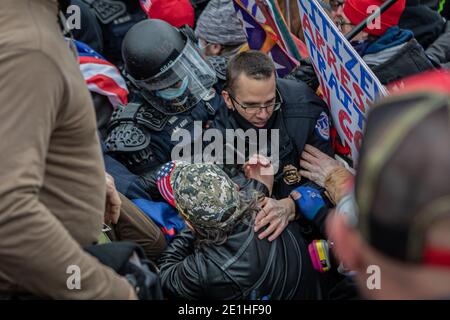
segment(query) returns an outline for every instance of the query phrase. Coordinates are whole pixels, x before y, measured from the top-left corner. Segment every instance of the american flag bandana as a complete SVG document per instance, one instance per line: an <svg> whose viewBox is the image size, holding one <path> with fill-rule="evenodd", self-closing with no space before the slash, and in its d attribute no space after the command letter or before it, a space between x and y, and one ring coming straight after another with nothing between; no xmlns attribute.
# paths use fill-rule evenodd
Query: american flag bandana
<svg viewBox="0 0 450 320"><path fill-rule="evenodd" d="M174 207L176 207L174 199L174 195L172 187L170 181L171 175L176 165L176 161L169 161L171 162L166 163L159 171L157 175L157 181L156 179L157 186L159 191L163 197L168 203Z"/></svg>

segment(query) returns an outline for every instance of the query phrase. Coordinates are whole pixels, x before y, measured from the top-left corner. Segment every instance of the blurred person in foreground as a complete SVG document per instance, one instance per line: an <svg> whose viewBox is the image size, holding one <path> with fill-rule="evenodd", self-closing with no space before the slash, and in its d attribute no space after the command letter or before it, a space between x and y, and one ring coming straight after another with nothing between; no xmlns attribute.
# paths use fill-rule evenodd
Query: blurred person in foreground
<svg viewBox="0 0 450 320"><path fill-rule="evenodd" d="M100 237L103 222L118 222L120 200L107 199L107 186L92 101L83 79L75 56L64 39L58 20L59 2L55 0L3 0L0 7L0 98L2 102L0 133L4 138L1 143L2 157L0 161L0 239L0 297L8 299L26 296L62 299L121 299L136 298L135 291L128 281L81 249L96 243ZM80 268L80 290L71 290L68 282L72 265ZM105 212L105 201L109 205Z"/></svg>
<svg viewBox="0 0 450 320"><path fill-rule="evenodd" d="M450 185L447 180L450 174L450 73L436 72L406 80L400 92L378 103L369 116L366 135L363 144L356 178L354 198L347 196L347 205L338 205L337 213L330 216L327 222L328 235L334 244L334 253L346 269L356 271L355 278L363 298L386 299L450 299ZM368 272L370 265L379 267L379 288L370 290L367 285L374 276ZM348 219L348 213L358 213L357 219Z"/></svg>

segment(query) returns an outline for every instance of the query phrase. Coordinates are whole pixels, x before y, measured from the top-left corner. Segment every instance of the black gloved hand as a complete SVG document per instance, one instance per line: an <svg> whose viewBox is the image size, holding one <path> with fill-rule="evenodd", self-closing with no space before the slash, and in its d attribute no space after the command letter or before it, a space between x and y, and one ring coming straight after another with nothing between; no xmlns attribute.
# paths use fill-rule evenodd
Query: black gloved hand
<svg viewBox="0 0 450 320"><path fill-rule="evenodd" d="M140 300L162 300L163 296L159 276L158 278L156 267L149 261L145 259L139 258L135 251L129 260L123 267L119 273L126 277L135 290L136 294Z"/></svg>
<svg viewBox="0 0 450 320"><path fill-rule="evenodd" d="M85 250L96 258L105 265L110 267L120 275L128 279L128 280L135 290L136 294L140 300L163 300L163 295L161 285L156 266L146 259L142 248L133 242L125 241L96 245L86 247Z"/></svg>

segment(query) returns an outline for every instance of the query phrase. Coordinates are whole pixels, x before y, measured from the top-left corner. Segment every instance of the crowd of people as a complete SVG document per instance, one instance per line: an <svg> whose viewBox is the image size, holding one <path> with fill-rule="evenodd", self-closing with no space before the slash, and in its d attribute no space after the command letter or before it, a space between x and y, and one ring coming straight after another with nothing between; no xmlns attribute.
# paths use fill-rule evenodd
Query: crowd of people
<svg viewBox="0 0 450 320"><path fill-rule="evenodd" d="M319 81L309 58L305 58L284 78L277 76L276 64L267 53L249 49L247 34L231 0L2 0L0 7L0 129L1 141L0 177L0 299L126 299L247 300L450 299L450 61L450 0L398 0L381 14L379 28L366 27L349 42L390 93L371 106L358 162L343 151L330 110L320 93ZM370 15L370 7L383 5L383 0L324 0L319 3L344 36ZM80 28L67 28L73 6L80 15ZM88 62L102 67L95 72L82 67L80 57L89 54ZM298 15L287 22L301 35ZM87 78L101 82L102 91L87 84ZM111 99L112 92L121 94L120 99Z"/></svg>

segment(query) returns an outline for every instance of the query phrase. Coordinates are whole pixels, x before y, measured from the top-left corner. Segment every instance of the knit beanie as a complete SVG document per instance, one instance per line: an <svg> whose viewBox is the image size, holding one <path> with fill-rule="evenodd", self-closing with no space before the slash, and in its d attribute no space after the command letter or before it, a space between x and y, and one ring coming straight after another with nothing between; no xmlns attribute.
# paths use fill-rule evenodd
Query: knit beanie
<svg viewBox="0 0 450 320"><path fill-rule="evenodd" d="M231 46L243 44L247 41L245 33L241 22L237 16L232 0L211 0L198 19L195 31L196 36L203 39L209 43L212 43Z"/></svg>

